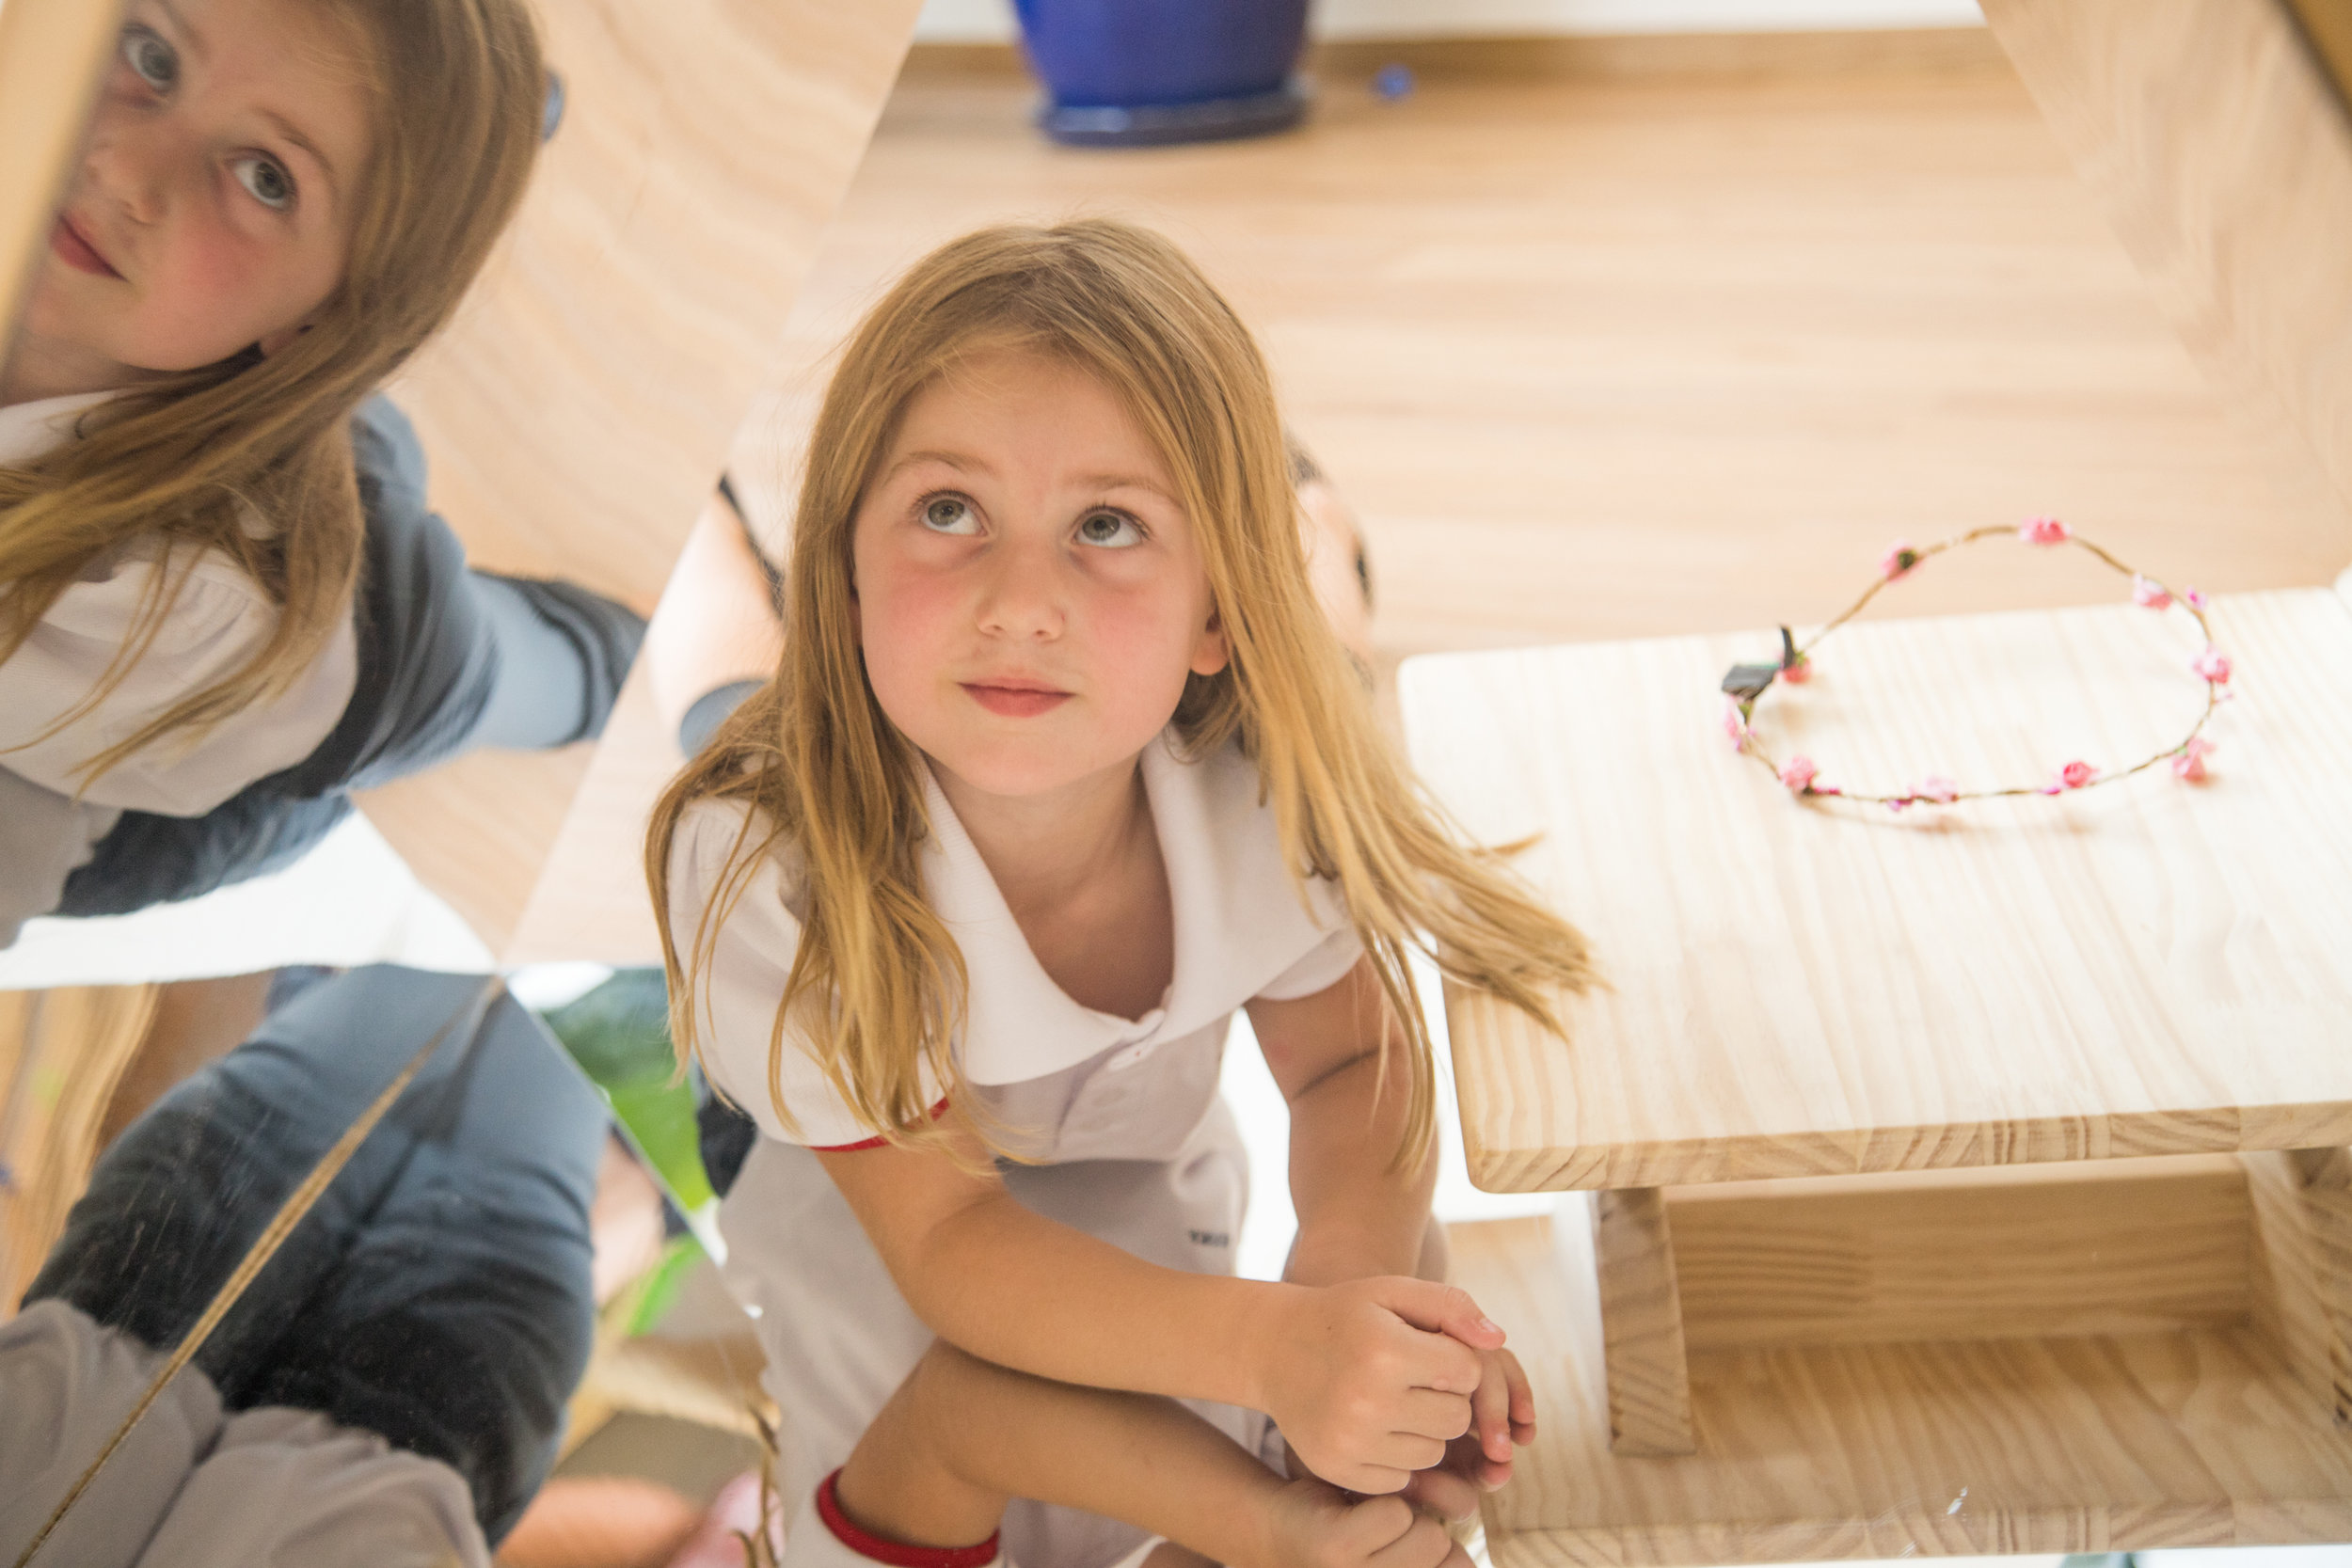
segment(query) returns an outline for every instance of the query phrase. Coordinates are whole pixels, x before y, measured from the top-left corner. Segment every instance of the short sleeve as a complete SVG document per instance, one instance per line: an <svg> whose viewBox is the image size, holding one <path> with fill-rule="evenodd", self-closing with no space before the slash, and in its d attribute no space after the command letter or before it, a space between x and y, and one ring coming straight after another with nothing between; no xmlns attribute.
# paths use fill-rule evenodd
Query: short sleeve
<svg viewBox="0 0 2352 1568"><path fill-rule="evenodd" d="M788 1131L777 1113L770 1079L771 1036L801 936L784 865L771 852L743 883L712 941L707 970L690 975L689 992L706 1075L770 1137L816 1148L835 1149L864 1145L873 1134L834 1089L797 1032L787 1027L776 1048L776 1084L798 1126ZM681 817L672 849L668 922L682 961L691 967L706 907L718 894L750 809L737 802L704 800L690 806Z"/></svg>
<svg viewBox="0 0 2352 1568"><path fill-rule="evenodd" d="M1365 954L1362 942L1352 926L1343 926L1259 991L1257 998L1271 1001L1288 1001L1313 995L1341 981Z"/></svg>
<svg viewBox="0 0 2352 1568"><path fill-rule="evenodd" d="M246 785L306 758L334 727L349 700L358 673L356 639L347 619L323 657L284 696L251 706L190 737L167 736L84 786L82 765L130 736L185 697L242 669L276 632L279 610L228 556L209 549L190 565L165 619L136 661L95 706L48 734L101 683L137 627L157 571L181 569L157 546L141 546L67 587L0 670L0 762L24 779L94 804L182 816L201 816Z"/></svg>

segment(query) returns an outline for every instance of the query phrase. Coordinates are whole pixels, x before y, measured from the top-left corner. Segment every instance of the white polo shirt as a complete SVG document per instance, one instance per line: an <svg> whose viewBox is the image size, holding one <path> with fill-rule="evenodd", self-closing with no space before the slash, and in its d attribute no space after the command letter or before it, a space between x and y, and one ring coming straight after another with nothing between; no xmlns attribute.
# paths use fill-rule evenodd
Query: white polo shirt
<svg viewBox="0 0 2352 1568"><path fill-rule="evenodd" d="M1333 886L1311 878L1304 898L1285 868L1272 807L1262 800L1257 767L1234 744L1191 763L1180 759L1172 730L1145 749L1140 768L1170 888L1174 933L1174 977L1160 1006L1135 1021L1081 1006L1059 989L1037 961L981 858L933 778L924 780L932 833L918 856L924 894L961 950L970 983L964 1026L951 1047L961 1071L1019 1152L1040 1161L1172 1159L1214 1102L1224 1039L1232 1011L1252 998L1287 999L1314 994L1344 977L1363 952ZM788 1024L778 1067L783 1097L799 1124L788 1133L769 1095L769 1037L799 938L801 900L787 865L771 858L756 871L718 935L707 985L694 993L707 1069L714 1083L771 1137L824 1149L858 1146L870 1138ZM745 819L739 802L700 801L682 817L673 850L670 921L681 951L690 951L704 905Z"/></svg>
<svg viewBox="0 0 2352 1568"><path fill-rule="evenodd" d="M180 701L244 667L275 633L281 612L263 589L223 551L168 552L160 535L135 540L92 564L59 594L24 642L0 666L0 768L87 806L193 816L208 812L248 784L303 760L329 735L350 701L357 680L357 629L347 614L314 664L282 695L230 715L199 736L167 736L81 789L80 766L135 733ZM23 463L74 436L79 418L112 395L104 393L43 400L0 408L0 465ZM180 593L140 657L104 697L57 728L99 684L137 626L159 572L183 578Z"/></svg>

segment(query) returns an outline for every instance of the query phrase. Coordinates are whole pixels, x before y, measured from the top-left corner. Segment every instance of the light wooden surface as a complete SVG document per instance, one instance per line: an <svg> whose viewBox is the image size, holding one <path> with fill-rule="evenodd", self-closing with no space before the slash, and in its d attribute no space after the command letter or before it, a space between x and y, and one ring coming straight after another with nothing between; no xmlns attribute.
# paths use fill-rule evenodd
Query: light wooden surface
<svg viewBox="0 0 2352 1568"><path fill-rule="evenodd" d="M2352 1142L2352 821L2343 810L2352 756L2352 611L2327 589L2222 597L2210 614L2238 673L2215 728L2214 778L2196 787L2160 772L2079 795L1908 813L1794 799L1724 736L1720 674L1772 644L1764 633L1433 657L1406 666L1401 691L1415 763L1475 840L1491 844L1543 834L1520 863L1536 887L1588 932L1611 988L1568 1005L1570 1041L1546 1037L1509 1010L1450 992L1447 1001L1470 1174L1489 1190L1613 1187ZM2095 609L1856 624L1822 648L1811 684L1766 697L1756 721L1776 753L1809 752L1828 784L1897 786L1936 770L1966 786L2042 780L2072 757L2114 768L2176 741L2205 701L2185 664L2200 645L2185 619L2114 604ZM1998 542L1979 547L2029 578L2040 558Z"/></svg>
<svg viewBox="0 0 2352 1568"><path fill-rule="evenodd" d="M1685 1458L1621 1458L1611 1453L1591 1229L1571 1211L1558 1223L1535 1218L1452 1227L1453 1275L1507 1332L1534 1384L1539 1428L1511 1483L1486 1502L1487 1543L1497 1568L1578 1568L2326 1542L2352 1539L2352 1433L2336 1429L2254 1326L2080 1338L1695 1352L1690 1368L1699 1451Z"/></svg>
<svg viewBox="0 0 2352 1568"><path fill-rule="evenodd" d="M457 325L391 390L415 419L433 465L432 494L479 562L503 571L571 578L650 610L771 358L790 306L860 158L911 35L918 0L871 0L850 8L814 0L674 0L655 7L607 0L556 0L541 8L552 65L564 75L567 106L517 224ZM370 795L364 807L423 880L453 904L497 950L515 929L588 764L585 745L555 757L483 754Z"/></svg>
<svg viewBox="0 0 2352 1568"><path fill-rule="evenodd" d="M8 0L0 7L0 341L13 330L25 283L45 250L56 215L57 197L77 152L103 68L112 59L121 7L118 0Z"/></svg>
<svg viewBox="0 0 2352 1568"><path fill-rule="evenodd" d="M1683 1330L1693 1352L1788 1345L2036 1338L2226 1327L2247 1321L2252 1309L2253 1205L2239 1155L2201 1156L1667 1188ZM2325 1347L2295 1364L2327 1366Z"/></svg>
<svg viewBox="0 0 2352 1568"><path fill-rule="evenodd" d="M736 446L736 474L763 520L781 519L832 349L891 278L932 245L983 222L1104 210L1159 225L1199 257L1261 335L1289 416L1365 520L1380 597L1375 633L1384 671L1409 653L1752 627L1787 614L1874 562L1889 537L2047 511L2207 589L2312 584L2352 562L2352 524L2300 437L2235 420L2181 345L2026 93L1981 32L1790 40L1689 38L1533 50L1424 43L1341 52L1319 68L1320 98L1302 133L1260 141L1113 154L1050 147L1029 124L1036 90L1000 51L914 50L789 321L776 381ZM601 846L569 832L562 898L619 910L626 925L564 931L580 953L648 960L651 923L613 895L636 875L626 832L651 798L581 806L613 829ZM2087 602L2109 592L2097 576L2015 576L1963 558L1918 584L1910 603L1924 611ZM1375 52L1413 65L1421 86L1396 104L1368 93ZM666 743L622 716L613 744L630 751Z"/></svg>
<svg viewBox="0 0 2352 1568"><path fill-rule="evenodd" d="M0 1157L4 1157L6 1180L0 1181L0 1320L12 1315L84 1188L100 1146L100 1127L118 1083L148 1035L162 987L65 988L43 992L0 992Z"/></svg>
<svg viewBox="0 0 2352 1568"><path fill-rule="evenodd" d="M660 963L660 937L644 871L644 850L651 804L685 760L656 710L648 672L641 667L630 679L545 863L545 869L501 959L508 964L577 958L620 965Z"/></svg>
<svg viewBox="0 0 2352 1568"><path fill-rule="evenodd" d="M1628 1456L1688 1455L1693 1449L1682 1288L1677 1280L1677 1252L1671 1234L1665 1193L1654 1187L1595 1193L1590 1200L1605 1357L1612 1451Z"/></svg>
<svg viewBox="0 0 2352 1568"><path fill-rule="evenodd" d="M2254 1276L2253 1320L2289 1353L2318 1409L2328 1412L2339 1426L2352 1431L2352 1150L2261 1151L2242 1156L2256 1220L2257 1267Z"/></svg>
<svg viewBox="0 0 2352 1568"><path fill-rule="evenodd" d="M792 315L782 363L792 370L737 451L738 469L769 514L788 484L830 351L887 282L930 246L982 222L1104 210L1160 225L1203 262L1267 347L1288 416L1364 517L1382 594L1375 636L1384 655L1754 627L1822 584L1822 562L1873 562L1890 536L1931 537L1955 520L2052 513L2210 590L2309 585L2352 563L2352 519L2300 438L2240 421L2201 373L2017 77L1974 36L1854 40L1651 40L1646 71L1626 74L1609 49L1529 50L1507 71L1494 50L1398 45L1421 84L1393 104L1366 90L1374 55L1354 53L1323 72L1311 119L1295 136L1120 154L1053 148L1028 123L1036 90L1017 73L958 68L951 51L915 51ZM2064 576L2023 584L1973 563L1918 585L1923 611L2078 603L2096 592Z"/></svg>
<svg viewBox="0 0 2352 1568"><path fill-rule="evenodd" d="M1984 0L1986 19L2190 350L2249 421L2277 420L2300 434L2345 502L2352 502L2352 272L2335 261L2352 248L2352 132L2342 99L2281 0Z"/></svg>

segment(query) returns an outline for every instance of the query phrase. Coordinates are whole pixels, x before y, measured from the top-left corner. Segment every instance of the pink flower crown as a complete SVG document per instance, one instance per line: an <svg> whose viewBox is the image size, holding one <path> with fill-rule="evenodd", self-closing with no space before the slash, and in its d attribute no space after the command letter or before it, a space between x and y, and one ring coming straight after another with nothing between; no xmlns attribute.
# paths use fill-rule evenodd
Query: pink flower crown
<svg viewBox="0 0 2352 1568"><path fill-rule="evenodd" d="M2177 594L2131 568L2096 545L2076 536L2058 519L2039 516L2017 528L1985 527L1921 549L1898 540L1881 562L1881 576L1849 607L1801 647L1787 626L1781 626L1782 651L1777 661L1735 664L1721 683L1727 699L1724 725L1738 751L1756 759L1794 794L1883 804L1897 813L1916 805L1949 805L1964 800L2026 796L2050 796L2116 783L2166 763L2179 779L2197 784L2208 778L2207 759L2217 748L2203 734L2217 706L2229 697L2232 663L2213 643L2204 597L2191 587ZM2042 784L1964 790L1947 777L1931 773L1900 793L1861 793L1824 783L1814 760L1798 753L1783 764L1771 757L1752 728L1756 704L1777 682L1800 686L1812 676L1811 650L1858 614L1883 588L1909 575L1931 556L1990 538L2013 536L2027 545L2074 545L2131 579L2133 603L2156 611L2181 607L2195 619L2204 637L2204 648L2189 662L2189 671L2207 684L2207 703L2185 738L2131 767L2105 771L2082 760L2067 761Z"/></svg>

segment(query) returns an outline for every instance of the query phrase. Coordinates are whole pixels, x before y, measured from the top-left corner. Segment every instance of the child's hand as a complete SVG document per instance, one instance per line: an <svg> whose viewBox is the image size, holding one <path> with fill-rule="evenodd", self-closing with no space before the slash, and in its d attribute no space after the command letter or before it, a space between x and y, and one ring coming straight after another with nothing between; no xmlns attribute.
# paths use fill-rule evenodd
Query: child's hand
<svg viewBox="0 0 2352 1568"><path fill-rule="evenodd" d="M1438 1465L1415 1474L1403 1495L1451 1518L1465 1516L1476 1507L1476 1492L1497 1490L1512 1477L1513 1447L1530 1444L1534 1434L1535 1411L1530 1385L1515 1355L1505 1348L1481 1351L1482 1381L1471 1398L1472 1418L1470 1430L1448 1445L1446 1456Z"/></svg>
<svg viewBox="0 0 2352 1568"><path fill-rule="evenodd" d="M1261 1345L1260 1379L1267 1411L1304 1466L1325 1480L1358 1493L1381 1494L1401 1490L1415 1473L1444 1462L1448 1444L1471 1428L1472 1396L1483 1383L1482 1352L1502 1347L1504 1333L1483 1315L1469 1294L1454 1287L1403 1277L1378 1277L1288 1291L1271 1334Z"/></svg>
<svg viewBox="0 0 2352 1568"><path fill-rule="evenodd" d="M1471 1568L1470 1560L1437 1517L1397 1497L1356 1497L1311 1476L1292 1481L1278 1497L1268 1523L1268 1544L1263 1561L1235 1565L1239 1568Z"/></svg>

